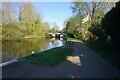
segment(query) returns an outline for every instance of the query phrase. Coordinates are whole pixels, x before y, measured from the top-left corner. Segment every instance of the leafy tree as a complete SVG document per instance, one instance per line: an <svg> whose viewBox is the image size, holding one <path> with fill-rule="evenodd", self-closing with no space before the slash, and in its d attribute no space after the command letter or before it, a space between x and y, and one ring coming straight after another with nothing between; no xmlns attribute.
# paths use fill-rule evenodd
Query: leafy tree
<svg viewBox="0 0 120 80"><path fill-rule="evenodd" d="M97 35L98 38L98 35L90 29L94 29L95 26L99 24L100 26L101 22L101 21L105 14L104 10L106 10L105 4L107 3L97 2L73 2L72 5L72 9L74 14L73 17L69 18L66 22L67 22L66 26L66 30L70 35L71 33L74 37L78 38L79 34L80 36L83 35L83 37L85 40L90 39L93 35ZM84 23L82 23L82 20L87 16L89 16L88 21ZM97 31L99 29L98 27Z"/></svg>
<svg viewBox="0 0 120 80"><path fill-rule="evenodd" d="M13 2L5 2L2 4L2 8L0 8L0 12L2 13L2 19L1 17L2 21L2 39L23 39L23 38L28 36L31 37L29 36L33 37L31 36L36 37L34 36L39 37L44 37L45 33L47 33L49 25L50 24L44 24L42 21L42 19L41 14L38 14L35 8L32 4L33 3L28 2L28 3L19 2L21 3Z"/></svg>
<svg viewBox="0 0 120 80"><path fill-rule="evenodd" d="M120 28L119 24L120 18L120 1L118 2L117 2L115 7L110 10L105 16L102 22L102 25L104 29L107 33L109 36L110 34L111 40L111 44L114 49L115 50L119 52L120 47L119 49L120 41Z"/></svg>

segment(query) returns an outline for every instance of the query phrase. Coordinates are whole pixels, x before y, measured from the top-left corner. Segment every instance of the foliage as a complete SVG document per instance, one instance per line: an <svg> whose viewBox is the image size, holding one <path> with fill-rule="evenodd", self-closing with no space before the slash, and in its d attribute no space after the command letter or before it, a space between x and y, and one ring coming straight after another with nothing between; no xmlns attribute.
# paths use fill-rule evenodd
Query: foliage
<svg viewBox="0 0 120 80"><path fill-rule="evenodd" d="M75 37L76 38L81 40L82 42L83 40L83 36L81 32L79 31L75 31L74 35Z"/></svg>
<svg viewBox="0 0 120 80"><path fill-rule="evenodd" d="M110 40L112 48L116 51L117 51L118 54L120 51L119 52L120 48L119 46L120 44L120 27L119 23L120 19L120 1L118 2L117 2L115 7L110 10L105 16L105 17L102 22L102 25L104 29L107 33L109 36L110 34L111 40L111 42Z"/></svg>
<svg viewBox="0 0 120 80"><path fill-rule="evenodd" d="M114 6L114 3L104 2L73 2L72 5L73 14L75 14L70 18L68 18L65 22L66 28L64 28L64 31L68 33L68 35L70 35L74 36L74 37L79 39L83 41L87 41L96 40L100 41L105 40L107 41L109 35L105 33L107 32L103 29L101 23L103 22L101 22L105 15L108 11L109 10ZM83 21L86 17L89 19L87 21L83 22ZM90 16L88 17L87 16Z"/></svg>
<svg viewBox="0 0 120 80"><path fill-rule="evenodd" d="M3 24L2 27L2 39L21 39L22 35L23 35L20 30L19 30L16 28L18 23L14 21L12 21L7 24ZM15 36L16 35L18 36Z"/></svg>
<svg viewBox="0 0 120 80"><path fill-rule="evenodd" d="M25 37L30 36L34 36L43 37L45 36L45 32L46 34L49 30L49 25L47 23L43 23L42 20L42 18L40 14L38 14L31 2L21 3L5 2L2 4L2 8L0 10L2 14L2 39L23 39Z"/></svg>
<svg viewBox="0 0 120 80"><path fill-rule="evenodd" d="M101 24L94 24L94 26L89 29L92 34L93 34L93 38L96 40L107 41L107 36L108 36L102 27Z"/></svg>
<svg viewBox="0 0 120 80"><path fill-rule="evenodd" d="M73 17L69 18L66 22L66 28L65 28L67 33L73 35L74 37L84 41L87 41L93 38L99 37L99 39L102 39L103 35L102 37L101 34L105 34L104 38L105 36L106 38L106 33L104 31L101 26L101 21L105 14L107 10L106 6L108 6L108 4L107 3L97 2L73 2L72 8L74 15ZM87 21L83 23L84 22L82 22L85 17L86 19L86 16L89 16Z"/></svg>

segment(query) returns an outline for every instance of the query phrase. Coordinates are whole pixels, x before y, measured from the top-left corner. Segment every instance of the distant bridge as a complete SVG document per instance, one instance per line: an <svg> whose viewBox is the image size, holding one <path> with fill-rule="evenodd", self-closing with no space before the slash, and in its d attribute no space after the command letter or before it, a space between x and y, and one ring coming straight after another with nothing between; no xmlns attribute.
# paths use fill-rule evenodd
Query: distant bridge
<svg viewBox="0 0 120 80"><path fill-rule="evenodd" d="M54 33L56 34L52 33L49 33L45 36L48 38L60 38L64 35L61 33Z"/></svg>

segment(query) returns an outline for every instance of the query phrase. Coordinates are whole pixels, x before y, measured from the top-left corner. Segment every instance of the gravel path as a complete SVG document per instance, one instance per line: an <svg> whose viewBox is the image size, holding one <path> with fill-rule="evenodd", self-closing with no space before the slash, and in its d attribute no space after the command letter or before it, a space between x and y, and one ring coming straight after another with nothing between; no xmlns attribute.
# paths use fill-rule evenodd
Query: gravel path
<svg viewBox="0 0 120 80"><path fill-rule="evenodd" d="M93 51L86 46L86 45L82 43L77 43L77 42L65 46L65 47L69 47L68 46L74 49L73 57L76 56L77 56L77 59L75 60L80 60L80 65L71 61L67 60L64 62L54 67L48 67L37 65L31 64L23 61L19 61L15 63L10 64L3 67L2 68L2 74L3 78L118 78L120 74L118 70L114 68L107 62L100 57Z"/></svg>

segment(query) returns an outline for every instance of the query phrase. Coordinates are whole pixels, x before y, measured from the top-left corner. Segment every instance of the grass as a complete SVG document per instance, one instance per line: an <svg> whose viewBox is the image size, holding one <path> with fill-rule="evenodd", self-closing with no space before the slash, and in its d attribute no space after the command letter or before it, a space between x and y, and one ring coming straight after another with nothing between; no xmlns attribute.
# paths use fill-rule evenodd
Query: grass
<svg viewBox="0 0 120 80"><path fill-rule="evenodd" d="M107 49L108 46L107 45L101 46L99 45L101 44L93 43L88 43L88 45L87 43L88 47L95 51L97 54L98 52L98 56L99 55L104 59L114 66L115 67L120 70L119 57L116 53L111 51L112 50Z"/></svg>
<svg viewBox="0 0 120 80"><path fill-rule="evenodd" d="M74 38L67 38L67 41L70 42L79 42L84 43L84 42L78 39Z"/></svg>
<svg viewBox="0 0 120 80"><path fill-rule="evenodd" d="M37 64L45 66L54 66L61 63L66 60L67 56L70 56L72 54L73 50L74 49L68 48L56 47L58 48L55 48L45 51L38 53L35 54L35 56L30 55L22 58L22 60L29 62L33 64Z"/></svg>
<svg viewBox="0 0 120 80"><path fill-rule="evenodd" d="M72 41L74 39L72 38L68 38L67 41Z"/></svg>

